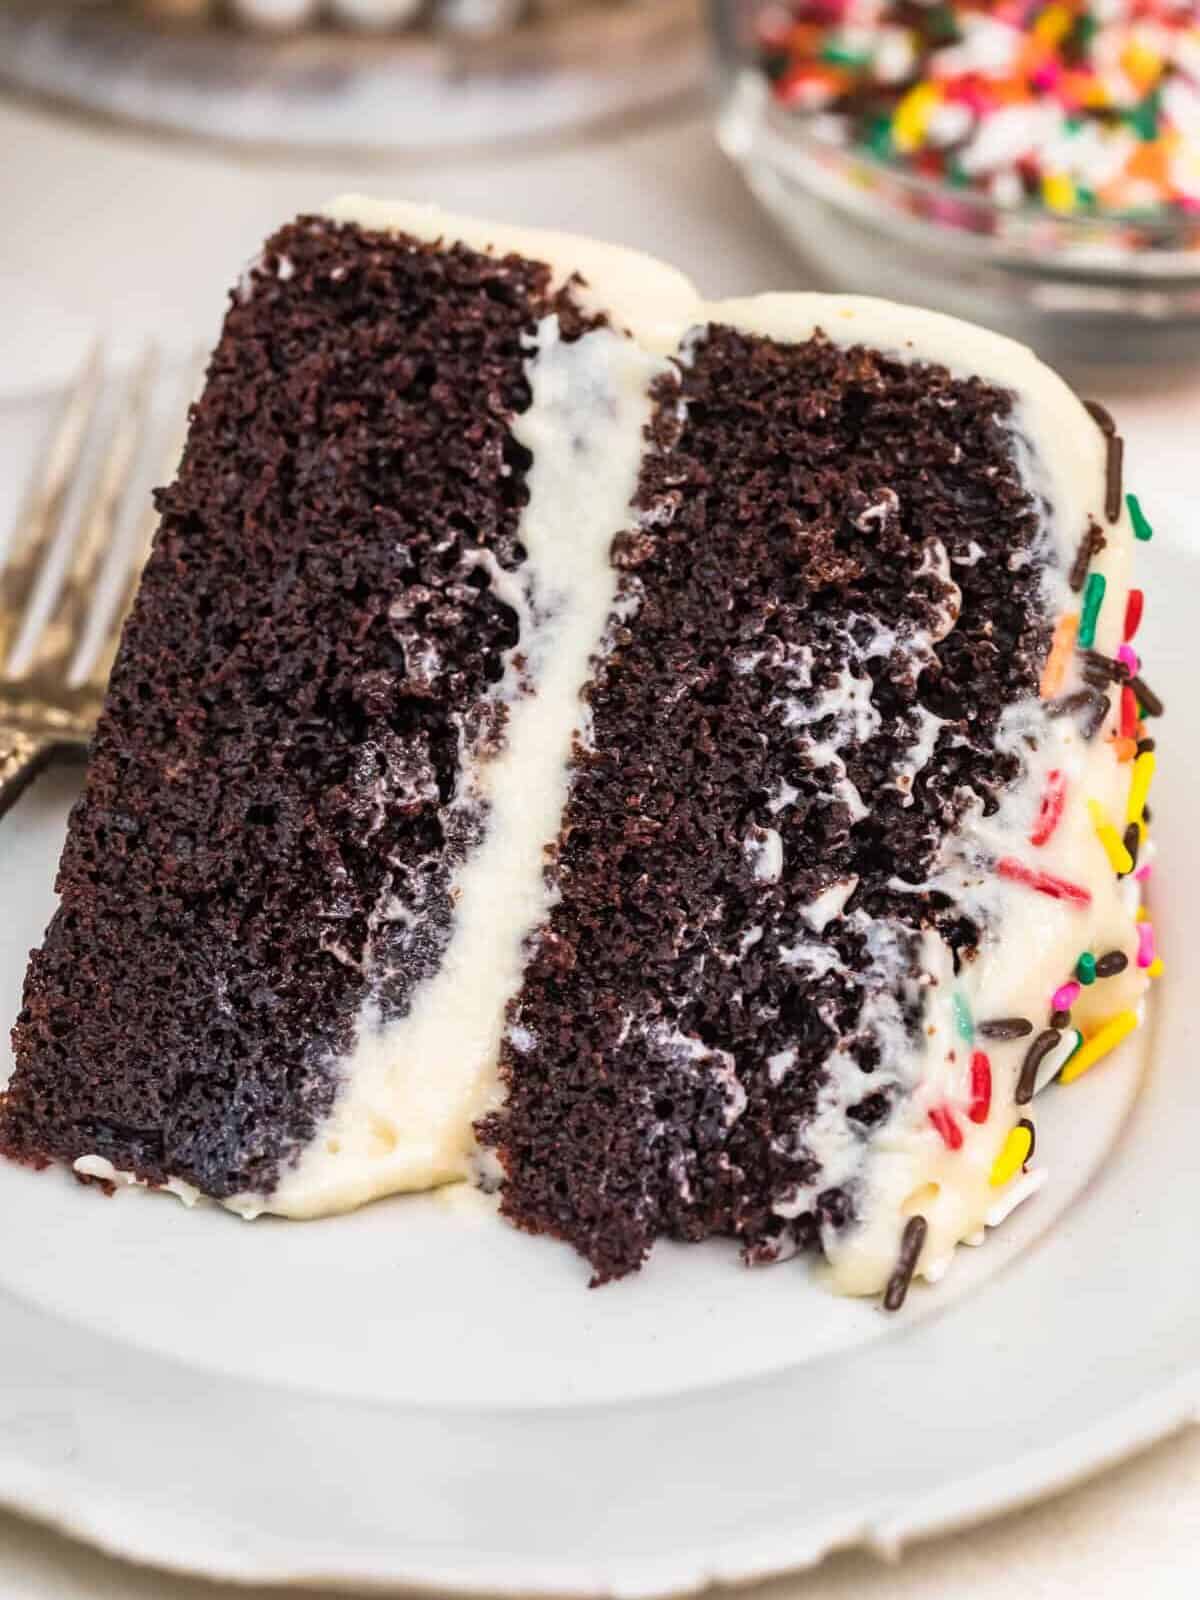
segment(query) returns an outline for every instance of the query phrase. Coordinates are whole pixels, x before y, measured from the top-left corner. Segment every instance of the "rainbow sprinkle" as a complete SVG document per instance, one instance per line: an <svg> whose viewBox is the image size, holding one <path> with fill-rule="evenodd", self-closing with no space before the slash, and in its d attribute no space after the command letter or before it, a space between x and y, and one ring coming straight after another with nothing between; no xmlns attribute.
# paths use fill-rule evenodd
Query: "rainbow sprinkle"
<svg viewBox="0 0 1200 1600"><path fill-rule="evenodd" d="M794 0L763 6L758 19L759 61L775 102L807 120L814 138L833 148L860 151L870 161L1007 210L1114 220L1111 235L1124 249L1145 249L1154 237L1137 224L1169 222L1180 249L1200 244L1200 231L1192 228L1200 207L1200 22L1195 6L1167 0L1102 5L1096 0L944 0L914 5L908 0ZM935 196L921 213L954 226L988 231L985 211Z"/></svg>
<svg viewBox="0 0 1200 1600"><path fill-rule="evenodd" d="M1129 493L1126 497L1126 501L1133 527L1135 536L1139 541L1148 542L1153 536L1153 530L1143 511L1136 495Z"/></svg>
<svg viewBox="0 0 1200 1600"><path fill-rule="evenodd" d="M963 1133L949 1108L943 1105L932 1108L928 1114L930 1122L950 1151L958 1151L963 1146Z"/></svg>
<svg viewBox="0 0 1200 1600"><path fill-rule="evenodd" d="M1022 1168L1032 1152L1034 1140L1033 1124L1023 1118L1008 1134L993 1165L989 1178L990 1187L1000 1188L1010 1182Z"/></svg>
<svg viewBox="0 0 1200 1600"><path fill-rule="evenodd" d="M1079 646L1085 649L1091 649L1095 643L1097 625L1107 586L1105 576L1094 572L1088 576L1084 591L1077 637Z"/></svg>
<svg viewBox="0 0 1200 1600"><path fill-rule="evenodd" d="M1091 892L1084 886L1078 885L1049 873L1029 868L1014 857L1003 857L996 862L996 870L998 875L1010 881L1019 883L1051 898L1066 901L1081 907L1090 906L1092 899Z"/></svg>
<svg viewBox="0 0 1200 1600"><path fill-rule="evenodd" d="M1053 993L1051 1001L1051 1011L1056 1012L1069 1012L1078 999L1081 992L1081 986L1078 981L1072 980L1063 984Z"/></svg>
<svg viewBox="0 0 1200 1600"><path fill-rule="evenodd" d="M956 990L951 998L956 1030L959 1036L964 1042L971 1043L975 1036L975 1028L969 1005L964 995Z"/></svg>
<svg viewBox="0 0 1200 1600"><path fill-rule="evenodd" d="M1149 790L1155 771L1156 757L1152 750L1137 756L1133 764L1133 773L1128 800L1126 818L1129 823L1138 823L1142 821Z"/></svg>
<svg viewBox="0 0 1200 1600"><path fill-rule="evenodd" d="M1060 692L1067 674L1079 629L1079 616L1074 613L1065 613L1057 621L1054 629L1051 646L1043 670L1039 691L1042 699L1051 699Z"/></svg>
<svg viewBox="0 0 1200 1600"><path fill-rule="evenodd" d="M970 1121L975 1124L982 1124L986 1122L990 1111L992 1096L992 1075L990 1059L985 1052L976 1051L972 1054L970 1073L970 1101L967 1114Z"/></svg>
<svg viewBox="0 0 1200 1600"><path fill-rule="evenodd" d="M1134 863L1131 855L1103 805L1094 799L1088 799L1088 811L1096 834L1115 873L1123 876L1132 870Z"/></svg>
<svg viewBox="0 0 1200 1600"><path fill-rule="evenodd" d="M1040 801L1039 810L1029 837L1031 845L1038 847L1044 846L1058 827L1064 811L1066 790L1065 780L1061 770L1053 769L1047 775L1046 786Z"/></svg>
<svg viewBox="0 0 1200 1600"><path fill-rule="evenodd" d="M1138 1026L1138 1016L1134 1010L1125 1010L1106 1021L1095 1033L1088 1037L1063 1068L1060 1079L1063 1084L1070 1084L1088 1071L1101 1059L1109 1053Z"/></svg>

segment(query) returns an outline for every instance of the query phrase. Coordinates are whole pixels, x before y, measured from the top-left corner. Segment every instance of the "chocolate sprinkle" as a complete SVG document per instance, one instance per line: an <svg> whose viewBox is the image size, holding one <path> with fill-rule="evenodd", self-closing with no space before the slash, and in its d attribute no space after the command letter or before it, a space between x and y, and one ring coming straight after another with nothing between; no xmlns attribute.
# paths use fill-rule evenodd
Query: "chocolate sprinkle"
<svg viewBox="0 0 1200 1600"><path fill-rule="evenodd" d="M1138 741L1136 747L1136 754L1142 754L1151 752L1156 749L1156 742L1151 736Z"/></svg>
<svg viewBox="0 0 1200 1600"><path fill-rule="evenodd" d="M1106 541L1101 528L1090 518L1088 528L1082 537L1068 576L1069 587L1074 593L1082 589L1092 557L1105 547Z"/></svg>
<svg viewBox="0 0 1200 1600"><path fill-rule="evenodd" d="M1082 671L1085 681L1099 687L1106 687L1110 683L1116 681L1126 682L1132 674L1126 664L1094 650L1081 651Z"/></svg>
<svg viewBox="0 0 1200 1600"><path fill-rule="evenodd" d="M1047 703L1047 714L1055 718L1065 715L1071 715L1093 704L1095 696L1095 688L1085 688L1055 699Z"/></svg>
<svg viewBox="0 0 1200 1600"><path fill-rule="evenodd" d="M918 1215L909 1219L904 1229L896 1265L887 1283L883 1301L884 1310L897 1312L904 1304L927 1233L927 1222L924 1216Z"/></svg>
<svg viewBox="0 0 1200 1600"><path fill-rule="evenodd" d="M1066 1027L1070 1022L1070 1010L1053 1010L1050 1016L1049 1025L1051 1028L1060 1030Z"/></svg>
<svg viewBox="0 0 1200 1600"><path fill-rule="evenodd" d="M1123 842L1127 851L1131 858L1131 866L1129 870L1133 871L1137 865L1140 843L1140 830L1136 822L1128 824L1124 831Z"/></svg>
<svg viewBox="0 0 1200 1600"><path fill-rule="evenodd" d="M1024 1037L1033 1031L1033 1023L1028 1019L1020 1017L1011 1017L980 1023L977 1028L977 1033L982 1037L1003 1041Z"/></svg>
<svg viewBox="0 0 1200 1600"><path fill-rule="evenodd" d="M1017 1128L1024 1128L1028 1130L1030 1137L1030 1146L1022 1166L1026 1166L1032 1161L1036 1147L1036 1130L1032 1120L1023 1117L1017 1124Z"/></svg>
<svg viewBox="0 0 1200 1600"><path fill-rule="evenodd" d="M1098 425L1106 438L1111 437L1116 434L1116 424L1108 410L1099 402L1087 400L1083 402L1086 409Z"/></svg>
<svg viewBox="0 0 1200 1600"><path fill-rule="evenodd" d="M1107 978L1115 976L1124 971L1128 965L1128 957L1123 951L1113 950L1098 958L1095 967L1095 974L1097 978Z"/></svg>
<svg viewBox="0 0 1200 1600"><path fill-rule="evenodd" d="M1108 521L1113 524L1119 520L1122 501L1123 479L1123 439L1115 433L1107 436L1105 493L1105 514Z"/></svg>
<svg viewBox="0 0 1200 1600"><path fill-rule="evenodd" d="M1089 692L1093 695L1094 702L1091 710L1083 723L1081 731L1085 740L1092 740L1100 731L1110 710L1108 695L1094 689Z"/></svg>
<svg viewBox="0 0 1200 1600"><path fill-rule="evenodd" d="M1135 676L1130 681L1130 686L1133 690L1146 715L1155 716L1162 716L1164 709L1163 703L1159 698L1149 687L1140 676Z"/></svg>
<svg viewBox="0 0 1200 1600"><path fill-rule="evenodd" d="M1015 1100L1018 1105L1026 1105L1033 1097L1038 1070L1043 1060L1060 1042L1061 1034L1056 1028L1051 1027L1039 1033L1030 1046L1024 1059L1015 1094Z"/></svg>

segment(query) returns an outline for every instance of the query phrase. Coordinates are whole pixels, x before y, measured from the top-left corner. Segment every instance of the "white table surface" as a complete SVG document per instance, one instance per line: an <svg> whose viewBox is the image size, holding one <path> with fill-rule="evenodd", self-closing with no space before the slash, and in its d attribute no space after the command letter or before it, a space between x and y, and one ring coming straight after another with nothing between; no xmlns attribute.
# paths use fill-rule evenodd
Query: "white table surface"
<svg viewBox="0 0 1200 1600"><path fill-rule="evenodd" d="M712 295L812 286L713 146L705 122L696 116L615 140L506 161L367 170L235 160L169 141L98 129L0 101L0 472L13 473L12 429L5 448L4 399L50 385L70 370L91 331L105 330L118 348L133 348L150 332L179 354L213 334L228 285L274 225L344 189L438 201L451 208L612 237L674 260ZM1200 1593L1200 1433L1192 1430L1087 1484L999 1521L912 1549L893 1568L863 1554L838 1555L819 1571L744 1591L751 1600L1003 1600L1196 1600ZM1194 490L1200 444L1200 370L1162 375L1096 370L1086 376L1087 392L1113 406L1128 441L1130 478L1151 510L1157 496L1194 497L1200 538L1200 494ZM238 1590L136 1570L0 1513L0 1598L18 1600L266 1600L267 1590ZM1196 1270L1193 1218L1181 1230L1181 1270Z"/></svg>

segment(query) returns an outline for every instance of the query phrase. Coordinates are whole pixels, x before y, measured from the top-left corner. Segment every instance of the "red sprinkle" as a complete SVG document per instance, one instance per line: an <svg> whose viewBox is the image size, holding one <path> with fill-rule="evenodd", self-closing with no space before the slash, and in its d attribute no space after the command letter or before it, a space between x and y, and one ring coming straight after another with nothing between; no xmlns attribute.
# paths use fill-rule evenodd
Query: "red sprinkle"
<svg viewBox="0 0 1200 1600"><path fill-rule="evenodd" d="M1135 635L1142 618L1144 603L1144 594L1140 589L1134 588L1129 591L1125 615L1123 635L1125 641L1131 640Z"/></svg>
<svg viewBox="0 0 1200 1600"><path fill-rule="evenodd" d="M963 1141L963 1134L949 1109L943 1105L933 1108L929 1112L929 1120L950 1150L955 1151L962 1147Z"/></svg>
<svg viewBox="0 0 1200 1600"><path fill-rule="evenodd" d="M984 1051L976 1051L972 1053L970 1072L970 1084L971 1098L967 1115L973 1123L980 1124L985 1123L989 1115L992 1095L992 1076L990 1060Z"/></svg>
<svg viewBox="0 0 1200 1600"><path fill-rule="evenodd" d="M1121 689L1120 710L1120 737L1137 740L1138 710L1136 696L1130 686L1126 685Z"/></svg>
<svg viewBox="0 0 1200 1600"><path fill-rule="evenodd" d="M1030 835L1030 843L1035 846L1044 846L1056 829L1062 817L1065 801L1066 784L1062 772L1054 768L1048 775L1045 791L1041 798L1039 811Z"/></svg>
<svg viewBox="0 0 1200 1600"><path fill-rule="evenodd" d="M1048 873L1029 868L1014 857L1003 857L996 862L996 869L999 875L1011 881L1020 883L1051 898L1068 901L1081 907L1091 905L1092 896L1088 889Z"/></svg>

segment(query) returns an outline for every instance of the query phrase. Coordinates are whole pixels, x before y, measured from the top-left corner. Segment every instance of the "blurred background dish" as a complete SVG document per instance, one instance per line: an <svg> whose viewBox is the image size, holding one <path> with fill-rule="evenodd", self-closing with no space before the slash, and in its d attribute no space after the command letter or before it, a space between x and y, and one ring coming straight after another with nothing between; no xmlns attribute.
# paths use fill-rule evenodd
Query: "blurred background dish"
<svg viewBox="0 0 1200 1600"><path fill-rule="evenodd" d="M838 286L916 301L1018 333L1058 360L1176 360L1200 353L1200 6L1171 0L1008 0L924 5L876 0L714 0L714 19L722 66L721 142L743 169L751 188L816 270Z"/></svg>
<svg viewBox="0 0 1200 1600"><path fill-rule="evenodd" d="M49 99L61 106L158 129L275 152L366 157L478 150L514 142L553 138L663 113L697 93L705 58L695 0L228 0L0 0L0 85Z"/></svg>

